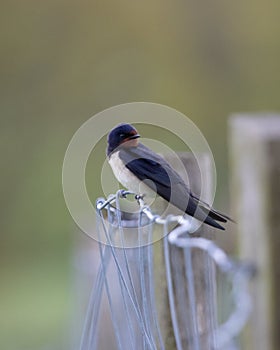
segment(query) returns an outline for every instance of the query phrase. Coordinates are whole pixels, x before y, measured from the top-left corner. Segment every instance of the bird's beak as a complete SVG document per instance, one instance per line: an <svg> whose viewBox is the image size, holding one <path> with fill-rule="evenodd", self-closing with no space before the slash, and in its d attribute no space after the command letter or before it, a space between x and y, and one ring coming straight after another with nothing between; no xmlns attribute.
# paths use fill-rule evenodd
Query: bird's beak
<svg viewBox="0 0 280 350"><path fill-rule="evenodd" d="M138 134L136 134L131 136L127 139L131 140L136 139L142 137Z"/></svg>

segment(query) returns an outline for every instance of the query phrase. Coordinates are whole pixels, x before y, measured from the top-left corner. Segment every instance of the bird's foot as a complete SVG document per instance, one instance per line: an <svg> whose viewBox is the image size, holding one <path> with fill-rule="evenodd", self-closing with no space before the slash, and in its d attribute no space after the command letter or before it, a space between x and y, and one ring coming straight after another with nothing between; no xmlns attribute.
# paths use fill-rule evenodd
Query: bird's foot
<svg viewBox="0 0 280 350"><path fill-rule="evenodd" d="M140 206L142 200L143 203L145 195L146 194L136 194L135 197L136 202L137 201Z"/></svg>
<svg viewBox="0 0 280 350"><path fill-rule="evenodd" d="M127 190L123 189L118 191L119 192L119 196L122 198L127 198L127 196L129 193Z"/></svg>

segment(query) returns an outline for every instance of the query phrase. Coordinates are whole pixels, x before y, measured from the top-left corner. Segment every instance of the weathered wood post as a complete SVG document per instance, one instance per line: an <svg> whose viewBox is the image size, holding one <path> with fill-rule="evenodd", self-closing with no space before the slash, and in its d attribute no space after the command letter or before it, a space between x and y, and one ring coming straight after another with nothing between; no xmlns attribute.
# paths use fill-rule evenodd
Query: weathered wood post
<svg viewBox="0 0 280 350"><path fill-rule="evenodd" d="M213 350L214 339L212 337L216 322L216 283L215 268L206 253L197 248L193 248L191 252L173 245L169 246L171 273L173 281L173 291L180 335L181 347L176 346L171 318L166 280L166 273L163 249L163 239L154 245L154 272L157 307L161 330L164 338L165 350L183 349L188 350ZM131 348L128 335L134 333L135 343L133 348L143 349L142 334L139 325L139 320L135 318L135 310L131 307L129 314L133 322L129 322L129 318L126 314L124 306L124 299L127 295L119 286L120 282L119 273L114 264L114 258L112 264L106 271L108 278L108 289L113 302L114 316L118 315L122 318L122 322L118 322L118 331L124 347ZM113 323L110 318L110 305L102 302L102 312L98 311L99 327L92 315L96 299L89 299L93 307L90 312L85 335L82 349L111 348L117 348L116 335ZM212 175L210 158L205 154L200 154L197 160L191 153L183 153L178 155L186 169L186 173L182 172L182 176L195 194L200 195L202 182L205 188L203 199L208 202L211 197L212 187ZM139 274L139 248L126 250L127 257L132 278L141 312L144 299L141 288L149 285L148 274L145 266ZM203 224L194 235L212 238L214 230ZM124 259L123 250L115 251L119 264L123 271L127 271ZM179 173L181 170L176 165L178 158L170 155L167 159ZM155 224L154 229L162 232L163 226ZM138 228L133 226L129 232L130 236L134 230L138 234ZM142 247L142 253L144 258L146 247ZM96 337L96 329L98 329L98 337ZM160 344L156 344L157 348L161 348ZM130 286L128 280L126 285ZM149 260L145 259L144 264ZM138 214L136 218L138 224ZM148 305L146 300L144 305ZM147 319L151 316L146 315Z"/></svg>
<svg viewBox="0 0 280 350"><path fill-rule="evenodd" d="M264 114L240 115L234 115L230 120L230 146L233 206L235 211L234 216L238 223L237 227L239 239L239 250L241 258L250 260L256 264L258 274L252 287L252 292L254 303L254 310L245 336L246 350L280 350L280 262L279 258L280 250L280 115Z"/></svg>
<svg viewBox="0 0 280 350"><path fill-rule="evenodd" d="M200 349L207 350L211 348L208 337L210 329L209 321L213 315L208 314L214 312L215 305L209 306L210 300L208 300L209 292L205 287L205 276L209 276L213 278L215 274L211 267L207 266L205 258L205 253L195 248L191 258L193 270L194 283L193 287L196 295L196 304L194 307L197 319ZM190 314L192 305L189 304L188 291L189 286L187 286L185 264L185 259L183 249L173 246L170 249L170 254L172 275L180 279L180 283L181 287L175 290L175 300L178 313L178 318L181 337L183 348L190 350L195 348L193 344L194 339L190 338L185 323L182 318L186 319L186 315ZM165 336L166 350L172 350L176 348L172 325L171 317L169 308L167 286L163 284L165 283L165 269L162 250L162 241L155 245L156 256L161 256L161 262L155 265L156 289L160 300L159 305L159 315L162 325L163 332ZM180 153L179 157L186 169L188 179L184 178L185 181L189 182L190 187L194 193L200 195L202 180L206 189L206 196L203 200L207 201L211 198L212 186L212 175L210 159L207 154L201 154L199 158L199 166L196 158L190 153ZM213 237L213 230L206 225L202 225L194 235L209 238ZM165 157L173 166L179 172L175 165L173 156ZM183 305L179 305L178 300L183 297L186 301ZM187 327L192 328L191 320ZM180 174L185 178L185 174Z"/></svg>

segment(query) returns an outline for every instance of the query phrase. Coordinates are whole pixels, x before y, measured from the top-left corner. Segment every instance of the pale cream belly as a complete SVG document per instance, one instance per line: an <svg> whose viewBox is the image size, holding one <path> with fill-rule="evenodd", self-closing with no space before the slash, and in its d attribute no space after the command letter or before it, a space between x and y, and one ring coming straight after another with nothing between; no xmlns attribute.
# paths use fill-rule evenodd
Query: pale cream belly
<svg viewBox="0 0 280 350"><path fill-rule="evenodd" d="M131 191L137 194L140 194L145 195L149 197L155 197L155 192L142 181L137 178L136 176L131 173L120 159L118 155L119 152L114 152L111 156L109 160L109 163L117 180L126 188Z"/></svg>

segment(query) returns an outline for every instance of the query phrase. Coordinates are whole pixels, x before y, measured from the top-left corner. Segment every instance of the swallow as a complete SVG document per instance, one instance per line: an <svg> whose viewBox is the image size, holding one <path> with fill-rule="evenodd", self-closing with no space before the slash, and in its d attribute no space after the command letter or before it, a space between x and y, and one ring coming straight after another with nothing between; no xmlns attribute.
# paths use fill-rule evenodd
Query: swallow
<svg viewBox="0 0 280 350"><path fill-rule="evenodd" d="M129 124L120 124L110 131L108 136L107 157L114 174L119 182L130 191L138 194L140 186L144 191L141 195L150 195L155 193L162 198L176 207L181 211L198 220L218 229L225 230L218 222L226 223L228 220L233 221L228 216L214 209L195 195L194 195L180 176L165 159L138 141L140 136L135 128Z"/></svg>

